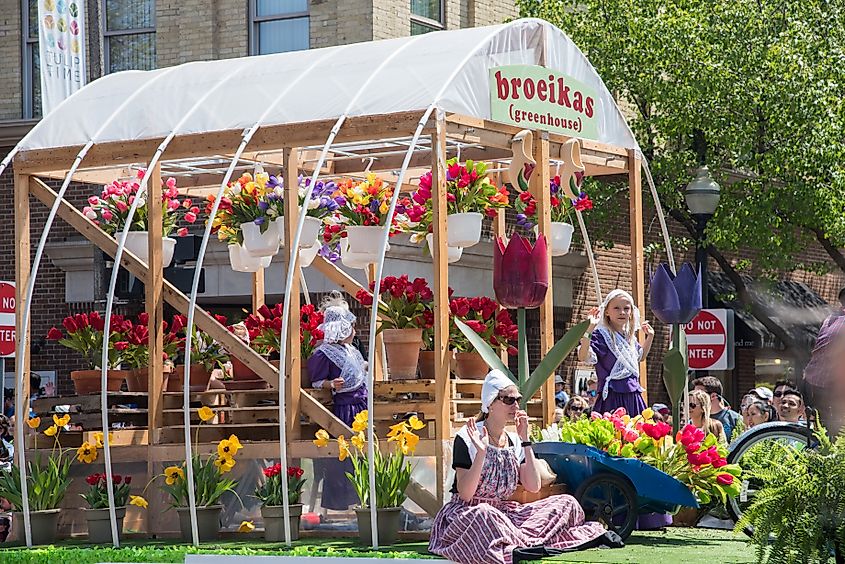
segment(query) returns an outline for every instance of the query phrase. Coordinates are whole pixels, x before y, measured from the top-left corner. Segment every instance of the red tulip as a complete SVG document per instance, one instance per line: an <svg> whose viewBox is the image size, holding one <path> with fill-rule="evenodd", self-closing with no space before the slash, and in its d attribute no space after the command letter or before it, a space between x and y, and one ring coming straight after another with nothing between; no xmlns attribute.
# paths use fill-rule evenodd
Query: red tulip
<svg viewBox="0 0 845 564"><path fill-rule="evenodd" d="M79 328L76 323L72 316L67 316L63 321L63 325L69 334L75 333Z"/></svg>
<svg viewBox="0 0 845 564"><path fill-rule="evenodd" d="M734 480L734 476L728 473L718 474L716 479L719 484L723 485L728 486L732 484Z"/></svg>
<svg viewBox="0 0 845 564"><path fill-rule="evenodd" d="M57 329L56 327L52 327L48 332L47 337L50 340L59 340L63 338L64 336L61 330Z"/></svg>
<svg viewBox="0 0 845 564"><path fill-rule="evenodd" d="M494 247L493 284L496 297L501 305L507 308L535 308L543 303L549 284L549 269L546 238L540 235L532 248L531 242L516 233L505 247L504 238L496 238Z"/></svg>

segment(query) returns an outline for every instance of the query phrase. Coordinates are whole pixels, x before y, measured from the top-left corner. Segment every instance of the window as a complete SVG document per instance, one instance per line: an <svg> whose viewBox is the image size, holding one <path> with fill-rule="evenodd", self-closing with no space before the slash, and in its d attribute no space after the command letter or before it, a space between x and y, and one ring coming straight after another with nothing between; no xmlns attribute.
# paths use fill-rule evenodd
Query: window
<svg viewBox="0 0 845 564"><path fill-rule="evenodd" d="M411 35L418 35L434 31L445 29L444 18L443 0L411 0Z"/></svg>
<svg viewBox="0 0 845 564"><path fill-rule="evenodd" d="M156 63L155 40L155 0L105 0L105 11L102 15L103 21L103 47L104 67L107 74L125 70L150 70L155 68Z"/></svg>
<svg viewBox="0 0 845 564"><path fill-rule="evenodd" d="M250 46L250 54L257 55L286 52L309 49L310 43L308 0L250 0L250 19L251 23Z"/></svg>
<svg viewBox="0 0 845 564"><path fill-rule="evenodd" d="M28 119L41 117L41 98L40 65L38 37L38 19L37 0L23 0L22 5L24 15L22 28L23 48L23 66L22 70L23 82L22 88L23 108L23 118Z"/></svg>

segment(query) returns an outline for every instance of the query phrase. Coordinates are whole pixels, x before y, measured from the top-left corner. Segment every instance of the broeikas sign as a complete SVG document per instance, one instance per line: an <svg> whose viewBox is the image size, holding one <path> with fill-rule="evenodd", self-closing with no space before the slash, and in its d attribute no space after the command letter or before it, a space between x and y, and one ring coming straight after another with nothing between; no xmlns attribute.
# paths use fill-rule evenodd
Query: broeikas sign
<svg viewBox="0 0 845 564"><path fill-rule="evenodd" d="M493 120L526 128L546 130L580 138L598 139L597 119L595 114L597 97L594 90L580 82L556 71L539 66L514 65L490 68L491 116Z"/></svg>

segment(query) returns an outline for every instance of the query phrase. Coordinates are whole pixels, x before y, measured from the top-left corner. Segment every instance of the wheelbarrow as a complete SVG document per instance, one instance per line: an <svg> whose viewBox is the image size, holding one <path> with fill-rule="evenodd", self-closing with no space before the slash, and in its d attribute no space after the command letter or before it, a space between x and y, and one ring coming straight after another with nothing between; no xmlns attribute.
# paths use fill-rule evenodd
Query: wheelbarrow
<svg viewBox="0 0 845 564"><path fill-rule="evenodd" d="M636 459L612 456L591 446L561 442L540 442L534 444L533 449L536 456L546 461L557 476L557 483L565 483L584 510L588 520L601 521L625 540L634 529L639 515L650 513L673 513L683 506L698 508L697 500L690 490L680 481L653 467Z"/></svg>

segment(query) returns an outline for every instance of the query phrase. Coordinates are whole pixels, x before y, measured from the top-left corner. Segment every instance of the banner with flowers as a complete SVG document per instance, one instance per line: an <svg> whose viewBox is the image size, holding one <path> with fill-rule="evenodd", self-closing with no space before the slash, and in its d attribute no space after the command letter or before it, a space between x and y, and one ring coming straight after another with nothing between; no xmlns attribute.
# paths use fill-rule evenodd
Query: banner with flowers
<svg viewBox="0 0 845 564"><path fill-rule="evenodd" d="M87 81L86 26L85 2L81 0L38 0L38 27L42 108L42 115L46 116L65 99L85 85Z"/></svg>

